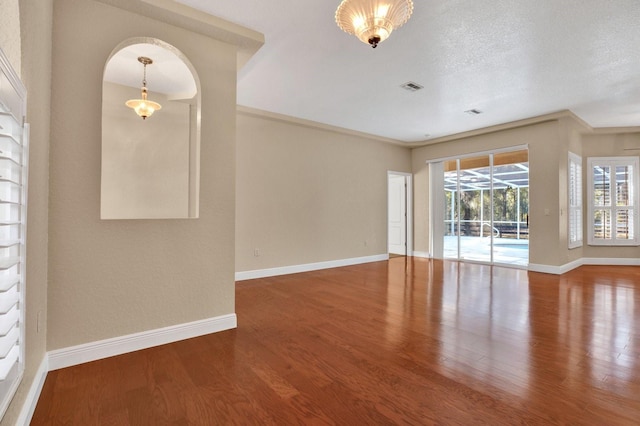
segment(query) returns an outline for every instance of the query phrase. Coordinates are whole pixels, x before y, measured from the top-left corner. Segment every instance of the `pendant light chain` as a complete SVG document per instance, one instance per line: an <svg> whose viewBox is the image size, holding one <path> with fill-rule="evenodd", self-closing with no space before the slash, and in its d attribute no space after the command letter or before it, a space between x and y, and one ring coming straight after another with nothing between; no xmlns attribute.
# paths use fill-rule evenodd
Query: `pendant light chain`
<svg viewBox="0 0 640 426"><path fill-rule="evenodd" d="M146 87L146 68L147 64L145 62L143 65L143 87L147 88Z"/></svg>

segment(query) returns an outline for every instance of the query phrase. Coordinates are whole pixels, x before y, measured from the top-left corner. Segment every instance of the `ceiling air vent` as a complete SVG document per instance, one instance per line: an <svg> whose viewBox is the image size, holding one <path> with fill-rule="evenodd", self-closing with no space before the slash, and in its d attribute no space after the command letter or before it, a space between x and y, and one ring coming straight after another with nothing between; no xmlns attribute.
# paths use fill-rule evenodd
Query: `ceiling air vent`
<svg viewBox="0 0 640 426"><path fill-rule="evenodd" d="M410 82L405 83L400 86L401 87L406 90L414 92L419 90L423 89L423 86L418 84L414 82L408 81Z"/></svg>
<svg viewBox="0 0 640 426"><path fill-rule="evenodd" d="M482 113L483 112L477 109L472 109L464 111L466 114L473 115L478 115Z"/></svg>

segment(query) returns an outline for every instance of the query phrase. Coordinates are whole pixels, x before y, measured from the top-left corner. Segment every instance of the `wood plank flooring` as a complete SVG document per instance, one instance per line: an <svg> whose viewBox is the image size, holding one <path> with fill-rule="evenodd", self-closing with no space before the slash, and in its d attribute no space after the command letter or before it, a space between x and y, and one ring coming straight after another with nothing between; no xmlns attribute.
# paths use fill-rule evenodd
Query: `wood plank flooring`
<svg viewBox="0 0 640 426"><path fill-rule="evenodd" d="M506 268L434 260L397 258L381 262L237 283L236 305L239 325L237 329L81 365L49 373L31 424L36 425L298 425L384 425L388 424L437 425L636 425L640 424L640 268L584 266L560 277Z"/></svg>

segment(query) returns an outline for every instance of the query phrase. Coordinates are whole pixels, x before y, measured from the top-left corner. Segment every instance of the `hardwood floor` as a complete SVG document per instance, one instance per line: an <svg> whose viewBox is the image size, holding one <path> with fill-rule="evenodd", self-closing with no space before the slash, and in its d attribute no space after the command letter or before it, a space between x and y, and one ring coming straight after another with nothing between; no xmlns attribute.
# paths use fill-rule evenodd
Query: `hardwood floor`
<svg viewBox="0 0 640 426"><path fill-rule="evenodd" d="M638 425L640 421L640 267L582 267L560 277L498 267L432 260L395 258L389 261L278 277L238 282L236 300L239 328L48 373L32 425L138 425L305 424L378 425L384 424L493 425L536 424Z"/></svg>

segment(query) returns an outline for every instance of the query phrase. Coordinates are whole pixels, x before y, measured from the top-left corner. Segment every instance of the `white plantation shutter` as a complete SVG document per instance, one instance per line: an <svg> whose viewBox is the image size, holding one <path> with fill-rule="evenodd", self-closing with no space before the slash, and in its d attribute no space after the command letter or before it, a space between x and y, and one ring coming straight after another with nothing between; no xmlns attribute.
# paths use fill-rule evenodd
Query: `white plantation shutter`
<svg viewBox="0 0 640 426"><path fill-rule="evenodd" d="M640 245L640 239L637 232L639 225L638 205L639 195L638 189L640 161L638 157L595 157L587 159L588 169L588 213L587 217L588 231L588 244L593 245L620 246L635 246Z"/></svg>
<svg viewBox="0 0 640 426"><path fill-rule="evenodd" d="M575 248L583 245L583 224L582 220L583 208L582 185L582 158L575 154L569 152L568 169L569 206L568 217L568 248Z"/></svg>
<svg viewBox="0 0 640 426"><path fill-rule="evenodd" d="M21 380L24 368L24 312L26 211L27 193L28 137L28 127L24 123L26 108L26 91L1 50L0 51L0 418L3 416Z"/></svg>

